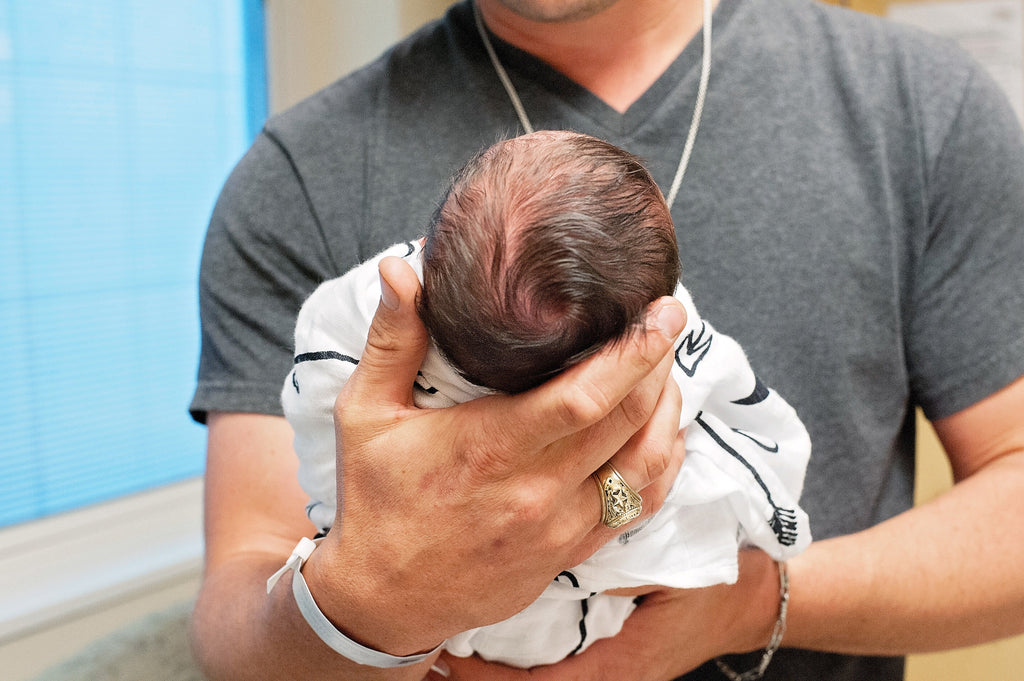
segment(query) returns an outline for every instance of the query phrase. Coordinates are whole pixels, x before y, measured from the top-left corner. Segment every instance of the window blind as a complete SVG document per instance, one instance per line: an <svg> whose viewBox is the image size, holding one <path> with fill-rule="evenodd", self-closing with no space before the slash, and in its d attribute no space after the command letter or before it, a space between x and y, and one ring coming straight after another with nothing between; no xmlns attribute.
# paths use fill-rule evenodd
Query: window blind
<svg viewBox="0 0 1024 681"><path fill-rule="evenodd" d="M205 432L186 415L195 375L199 331L195 282L205 226L219 187L267 115L261 3L257 0L91 0L0 0L0 375L6 388L0 418L0 526L13 524L195 476L203 472Z"/></svg>

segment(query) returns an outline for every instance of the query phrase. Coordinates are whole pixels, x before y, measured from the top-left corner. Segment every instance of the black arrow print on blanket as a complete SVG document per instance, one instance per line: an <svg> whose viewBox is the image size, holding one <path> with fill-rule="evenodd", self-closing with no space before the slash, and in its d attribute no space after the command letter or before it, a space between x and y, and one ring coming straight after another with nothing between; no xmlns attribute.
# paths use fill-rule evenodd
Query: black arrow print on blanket
<svg viewBox="0 0 1024 681"><path fill-rule="evenodd" d="M336 360L350 363L358 366L359 360L348 355L334 351L317 351L315 352L302 353L294 357L294 365L309 361ZM292 373L292 384L296 391L296 394L300 392L299 385L294 370ZM417 382L416 386L430 394L436 393L437 389L433 387L424 387ZM422 373L418 372L416 376L421 377Z"/></svg>
<svg viewBox="0 0 1024 681"><path fill-rule="evenodd" d="M760 448L771 453L779 453L779 444L768 439L763 436L755 434L742 430L743 429L732 428L733 432L734 432L749 439Z"/></svg>
<svg viewBox="0 0 1024 681"><path fill-rule="evenodd" d="M773 514L768 523L780 543L784 546L791 546L796 543L798 535L798 529L795 510L779 507L774 501L770 491L755 468L737 451L726 443L722 437L707 423L701 419L701 413L697 413L695 420L712 438L715 442L744 466L751 474L758 485L763 491L769 504L773 509Z"/></svg>
<svg viewBox="0 0 1024 681"><path fill-rule="evenodd" d="M597 594L592 592L589 597L581 600L581 617L579 622L580 640L576 647L567 656L572 656L578 653L582 648L587 639L586 619L589 608L589 598ZM568 571L562 571L555 579L556 583L562 577L566 577L573 588L579 589L580 585L574 574Z"/></svg>
<svg viewBox="0 0 1024 681"><path fill-rule="evenodd" d="M744 398L732 401L733 404L744 406L749 406L757 404L767 399L770 393L770 389L761 381L759 377L755 376L755 386L750 395Z"/></svg>
<svg viewBox="0 0 1024 681"><path fill-rule="evenodd" d="M696 372L697 367L710 349L714 334L709 334L705 339L706 325L702 320L699 332L692 330L682 339L675 352L675 361L680 368L687 376L692 378Z"/></svg>
<svg viewBox="0 0 1024 681"><path fill-rule="evenodd" d="M354 364L358 364L358 360L350 356L334 351L317 351L298 354L294 359L294 364L299 364L304 362L330 359L334 359L347 362Z"/></svg>
<svg viewBox="0 0 1024 681"><path fill-rule="evenodd" d="M358 360L350 356L334 351L316 351L312 352L302 353L294 357L293 365L297 365L305 362L327 360L336 360L348 362L358 366ZM295 371L293 369L291 380L293 386L298 394L300 390Z"/></svg>

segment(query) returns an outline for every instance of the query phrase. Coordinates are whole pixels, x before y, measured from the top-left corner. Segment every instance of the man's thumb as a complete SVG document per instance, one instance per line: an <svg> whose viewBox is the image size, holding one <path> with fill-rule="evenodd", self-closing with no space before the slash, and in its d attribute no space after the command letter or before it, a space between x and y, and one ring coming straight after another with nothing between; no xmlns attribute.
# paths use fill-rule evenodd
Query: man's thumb
<svg viewBox="0 0 1024 681"><path fill-rule="evenodd" d="M416 274L406 262L396 257L388 257L381 260L379 267L381 290L381 299L368 331L367 343L360 361L349 382L349 397L365 405L366 401L411 404L412 387L426 351L428 335L417 313L416 302L420 287Z"/></svg>

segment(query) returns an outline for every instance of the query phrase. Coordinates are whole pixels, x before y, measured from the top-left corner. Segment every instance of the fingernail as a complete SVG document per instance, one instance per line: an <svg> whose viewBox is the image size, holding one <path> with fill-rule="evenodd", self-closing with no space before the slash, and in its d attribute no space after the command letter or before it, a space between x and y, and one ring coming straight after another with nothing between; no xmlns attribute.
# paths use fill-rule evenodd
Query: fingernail
<svg viewBox="0 0 1024 681"><path fill-rule="evenodd" d="M664 304L655 312L655 324L665 337L670 338L674 338L679 335L685 326L686 320L685 312L679 305L673 304Z"/></svg>
<svg viewBox="0 0 1024 681"><path fill-rule="evenodd" d="M442 676L446 678L450 678L450 669L446 663L443 660L439 659L432 664L431 670L436 672Z"/></svg>
<svg viewBox="0 0 1024 681"><path fill-rule="evenodd" d="M393 288L382 275L380 275L381 299L381 303L388 309L393 311L399 309L399 296Z"/></svg>

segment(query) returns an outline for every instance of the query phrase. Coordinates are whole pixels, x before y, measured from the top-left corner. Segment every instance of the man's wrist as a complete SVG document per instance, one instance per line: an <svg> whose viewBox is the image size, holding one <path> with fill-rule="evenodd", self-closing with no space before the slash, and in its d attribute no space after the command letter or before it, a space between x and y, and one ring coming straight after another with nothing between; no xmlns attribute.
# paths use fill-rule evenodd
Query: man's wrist
<svg viewBox="0 0 1024 681"><path fill-rule="evenodd" d="M727 652L738 653L752 652L764 648L769 642L778 622L780 602L780 584L781 578L779 564L763 551L753 549L740 551L740 583L743 587L737 594L744 600L739 609L733 611L745 613L745 617L740 623L732 649Z"/></svg>
<svg viewBox="0 0 1024 681"><path fill-rule="evenodd" d="M416 655L435 650L445 636L432 634L427 628L413 625L415 619L405 608L399 613L392 614L383 596L397 592L354 578L352 570L335 564L330 551L318 550L312 554L302 570L306 587L311 593L324 617L344 636L361 645L397 657Z"/></svg>
<svg viewBox="0 0 1024 681"><path fill-rule="evenodd" d="M720 657L715 659L716 664L721 672L732 681L757 681L763 678L764 673L780 647L786 631L789 600L790 596L788 572L786 563L781 561L777 563L779 587L779 602L777 618L772 628L771 637L762 652L758 664L744 671L738 673L730 664Z"/></svg>

